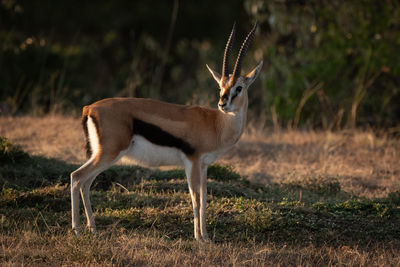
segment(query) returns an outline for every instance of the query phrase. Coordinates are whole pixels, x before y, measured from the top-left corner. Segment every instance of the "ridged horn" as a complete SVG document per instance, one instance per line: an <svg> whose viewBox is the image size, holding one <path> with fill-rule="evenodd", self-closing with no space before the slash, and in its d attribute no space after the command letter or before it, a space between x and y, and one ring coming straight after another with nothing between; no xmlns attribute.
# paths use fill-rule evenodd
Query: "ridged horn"
<svg viewBox="0 0 400 267"><path fill-rule="evenodd" d="M236 78L240 76L241 71L241 67L243 59L247 51L247 49L254 36L255 31L257 27L258 24L257 21L253 28L247 36L242 45L239 52L236 63L234 69L233 73L233 77Z"/></svg>
<svg viewBox="0 0 400 267"><path fill-rule="evenodd" d="M229 77L229 58L231 50L234 37L236 30L236 22L235 22L232 29L231 33L229 37L225 48L223 61L222 70L222 79L227 79L225 78Z"/></svg>

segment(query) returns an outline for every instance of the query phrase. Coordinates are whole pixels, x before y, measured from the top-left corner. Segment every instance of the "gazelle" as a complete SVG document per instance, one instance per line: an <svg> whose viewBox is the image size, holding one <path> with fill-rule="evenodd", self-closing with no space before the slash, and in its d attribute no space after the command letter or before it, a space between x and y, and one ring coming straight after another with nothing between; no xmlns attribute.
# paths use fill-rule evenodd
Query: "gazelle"
<svg viewBox="0 0 400 267"><path fill-rule="evenodd" d="M203 107L172 104L149 99L133 98L114 98L104 99L83 108L82 122L87 144L87 162L71 174L72 229L79 235L79 191L82 198L86 214L88 228L92 231L96 230L89 195L90 186L98 174L105 170L124 156L128 156L139 164L147 166L154 166L177 165L184 166L192 202L194 215L194 235L196 240L207 240L206 223L206 202L207 190L206 185L207 167L228 150L238 141L245 127L248 104L247 90L259 74L263 63L262 61L247 76L240 76L242 62L256 29L257 23L247 36L240 49L233 72L229 75L228 62L236 27L234 26L227 42L224 55L221 75L207 67L220 87L220 97L217 110Z"/></svg>

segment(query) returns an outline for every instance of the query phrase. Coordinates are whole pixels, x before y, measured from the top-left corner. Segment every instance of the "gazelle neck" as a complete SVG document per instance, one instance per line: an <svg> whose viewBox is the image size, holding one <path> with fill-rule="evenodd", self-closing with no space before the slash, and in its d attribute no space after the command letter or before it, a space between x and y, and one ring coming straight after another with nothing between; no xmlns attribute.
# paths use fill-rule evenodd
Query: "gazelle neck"
<svg viewBox="0 0 400 267"><path fill-rule="evenodd" d="M247 95L246 95L242 106L238 110L231 112L224 112L219 110L221 117L221 132L220 141L222 146L231 146L237 143L243 132L247 121L247 116L248 102Z"/></svg>

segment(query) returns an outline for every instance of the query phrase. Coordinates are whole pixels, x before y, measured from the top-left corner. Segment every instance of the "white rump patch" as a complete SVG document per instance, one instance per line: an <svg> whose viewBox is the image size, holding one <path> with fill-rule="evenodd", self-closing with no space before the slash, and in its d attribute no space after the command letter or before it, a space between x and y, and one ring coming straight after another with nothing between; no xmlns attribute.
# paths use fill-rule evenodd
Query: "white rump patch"
<svg viewBox="0 0 400 267"><path fill-rule="evenodd" d="M99 149L99 139L97 131L95 124L90 116L88 116L87 122L88 136L92 154L91 157L92 159L98 153Z"/></svg>
<svg viewBox="0 0 400 267"><path fill-rule="evenodd" d="M88 115L87 123L88 135L88 139L91 151L91 156L89 160L79 168L74 172L76 172L87 167L88 165L92 163L97 154L98 153L100 144L99 143L99 138L97 132L97 130L92 118L89 116Z"/></svg>

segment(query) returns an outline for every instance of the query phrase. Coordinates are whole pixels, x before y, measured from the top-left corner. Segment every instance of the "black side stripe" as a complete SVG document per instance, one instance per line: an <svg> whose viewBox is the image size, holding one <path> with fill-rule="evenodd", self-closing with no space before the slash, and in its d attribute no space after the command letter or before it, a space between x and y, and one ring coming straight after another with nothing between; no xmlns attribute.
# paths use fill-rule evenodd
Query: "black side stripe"
<svg viewBox="0 0 400 267"><path fill-rule="evenodd" d="M183 140L174 136L171 134L152 124L142 121L138 119L134 119L133 126L133 134L140 135L146 139L150 142L157 145L177 148L183 152L187 155L193 155L195 152L195 150L190 144Z"/></svg>

